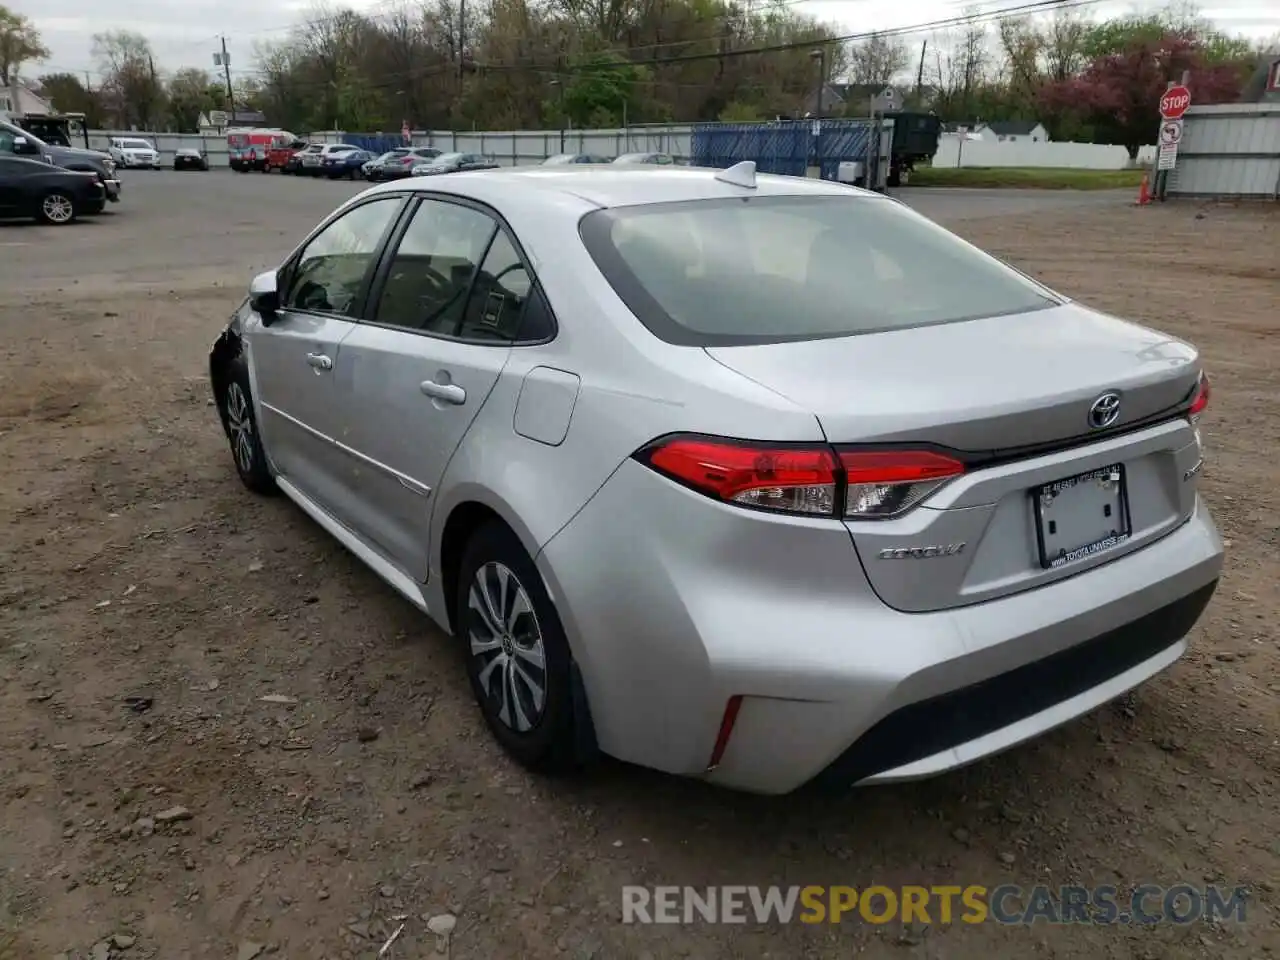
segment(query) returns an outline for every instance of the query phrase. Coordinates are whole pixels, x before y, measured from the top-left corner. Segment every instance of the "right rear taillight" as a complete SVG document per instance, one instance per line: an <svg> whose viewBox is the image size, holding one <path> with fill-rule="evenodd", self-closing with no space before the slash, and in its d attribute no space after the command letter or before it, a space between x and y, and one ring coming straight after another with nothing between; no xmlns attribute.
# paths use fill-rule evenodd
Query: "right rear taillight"
<svg viewBox="0 0 1280 960"><path fill-rule="evenodd" d="M965 472L963 462L943 454L915 449L837 450L824 445L789 445L682 435L659 440L638 452L635 457L652 468L713 499L746 507L790 514L872 520L896 517L920 503L948 480Z"/></svg>
<svg viewBox="0 0 1280 960"><path fill-rule="evenodd" d="M847 483L844 512L847 517L862 519L883 519L901 514L923 500L949 479L964 473L964 463L951 457L930 451L915 450L843 451L840 456Z"/></svg>

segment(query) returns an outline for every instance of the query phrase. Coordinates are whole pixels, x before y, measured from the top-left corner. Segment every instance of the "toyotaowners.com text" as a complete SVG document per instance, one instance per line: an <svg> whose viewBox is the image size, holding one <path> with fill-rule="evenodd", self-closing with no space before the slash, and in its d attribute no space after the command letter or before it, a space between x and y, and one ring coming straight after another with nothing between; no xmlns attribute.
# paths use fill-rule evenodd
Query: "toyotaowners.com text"
<svg viewBox="0 0 1280 960"><path fill-rule="evenodd" d="M1195 886L1187 884L1164 886L1151 884L1121 889L1114 886L947 886L733 886L705 887L677 886L626 886L622 888L622 922L634 924L693 924L776 923L835 924L844 922L885 923L1030 925L1038 921L1051 924L1137 924L1245 921L1248 892L1246 887Z"/></svg>

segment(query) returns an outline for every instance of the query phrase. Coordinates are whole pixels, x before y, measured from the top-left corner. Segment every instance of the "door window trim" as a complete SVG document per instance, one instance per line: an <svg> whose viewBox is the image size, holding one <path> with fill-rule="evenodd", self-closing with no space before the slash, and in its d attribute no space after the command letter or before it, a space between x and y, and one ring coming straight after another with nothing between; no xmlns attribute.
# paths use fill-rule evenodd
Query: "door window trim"
<svg viewBox="0 0 1280 960"><path fill-rule="evenodd" d="M359 322L367 325L398 332L456 343L494 348L526 347L544 345L556 339L559 331L558 319L545 295L529 258L512 228L497 210L482 202L458 195L431 191L418 191L413 194L393 232L384 245L369 283ZM424 202L429 200L448 203L472 209L489 217L497 228L491 235L471 278L463 305L464 317L480 271L500 231L505 235L530 280L530 288L521 311L521 326L529 303L535 296L541 297L550 325L550 331L546 336L534 339L516 338L504 341L458 336L381 322L376 319L376 313L396 251L414 216Z"/></svg>
<svg viewBox="0 0 1280 960"><path fill-rule="evenodd" d="M410 195L402 192L387 192L341 207L324 220L295 248L277 271L277 286L282 298L286 295L294 273L302 256L314 239L340 219L362 207L394 198L399 204L399 209L394 212L372 251L370 263L348 313L340 313L297 307L282 303L282 311L325 318L358 322L365 311L372 283L386 251L389 237L396 236L406 210L410 205L407 201Z"/></svg>

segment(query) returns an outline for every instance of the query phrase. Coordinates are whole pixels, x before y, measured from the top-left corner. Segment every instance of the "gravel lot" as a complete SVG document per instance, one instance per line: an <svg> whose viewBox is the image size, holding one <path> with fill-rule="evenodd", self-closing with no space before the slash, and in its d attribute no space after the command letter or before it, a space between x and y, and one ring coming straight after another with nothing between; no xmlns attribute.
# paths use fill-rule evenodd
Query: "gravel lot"
<svg viewBox="0 0 1280 960"><path fill-rule="evenodd" d="M207 348L256 271L275 265L305 230L358 186L259 175L131 173L121 203L104 217L63 229L0 225L0 518L0 958L211 957L371 958L402 921L406 928L385 956L416 959L432 951L425 916L455 913L454 958L1048 957L1113 958L1261 957L1278 946L1275 891L1280 881L1280 659L1277 483L1280 273L1274 251L1280 210L1179 205L1136 210L1121 196L903 190L908 201L1069 295L1197 341L1215 377L1202 486L1229 541L1227 575L1183 662L1130 697L1023 748L939 780L830 797L752 798L607 762L575 782L533 779L500 756L471 701L460 657L449 642L287 502L252 498L236 480L205 385ZM1247 924L1135 927L944 925L637 926L620 924L621 885L640 884L1002 884L1250 884Z"/></svg>

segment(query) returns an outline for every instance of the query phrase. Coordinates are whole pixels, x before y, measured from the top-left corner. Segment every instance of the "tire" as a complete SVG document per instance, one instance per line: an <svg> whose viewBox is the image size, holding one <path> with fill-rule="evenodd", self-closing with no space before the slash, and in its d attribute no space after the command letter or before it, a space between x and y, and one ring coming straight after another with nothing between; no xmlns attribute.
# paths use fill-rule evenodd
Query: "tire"
<svg viewBox="0 0 1280 960"><path fill-rule="evenodd" d="M247 367L242 357L230 361L226 371L226 380L217 399L220 407L231 453L237 473L246 487L257 494L268 495L277 492L276 484L268 466L255 417Z"/></svg>
<svg viewBox="0 0 1280 960"><path fill-rule="evenodd" d="M269 174L272 168L270 164L268 163L262 167L261 172L265 174Z"/></svg>
<svg viewBox="0 0 1280 960"><path fill-rule="evenodd" d="M38 221L49 225L60 226L73 222L76 218L78 212L74 199L69 195L57 189L47 192L41 199L37 217Z"/></svg>
<svg viewBox="0 0 1280 960"><path fill-rule="evenodd" d="M576 742L572 657L558 614L532 561L515 534L500 521L491 521L478 529L468 542L459 566L456 606L457 634L466 646L464 651L471 688L489 729L505 751L524 767L543 773L565 772L580 765ZM493 604L504 595L511 611L506 618L505 637L495 640L490 617L479 612L486 586ZM534 691L540 678L536 662L540 655L544 668L541 673L542 696L540 708ZM520 670L514 674L506 669L511 662L519 663ZM498 592L505 580L506 594Z"/></svg>

